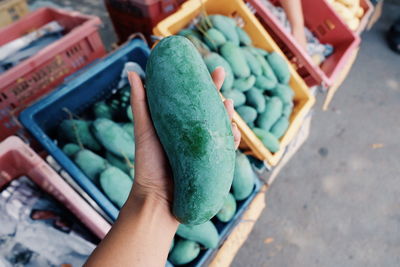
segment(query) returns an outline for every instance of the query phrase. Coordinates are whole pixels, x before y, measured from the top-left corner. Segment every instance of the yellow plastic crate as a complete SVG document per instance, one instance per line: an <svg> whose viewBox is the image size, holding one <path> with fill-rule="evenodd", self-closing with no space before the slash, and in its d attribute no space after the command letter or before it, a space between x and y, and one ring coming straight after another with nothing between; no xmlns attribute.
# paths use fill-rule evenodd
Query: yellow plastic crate
<svg viewBox="0 0 400 267"><path fill-rule="evenodd" d="M153 30L154 34L158 36L165 37L175 34L185 27L204 10L209 14L220 14L243 20L243 29L248 33L252 40L254 46L264 49L270 52L275 51L285 57L280 49L253 14L249 10L242 0L190 0L182 5L180 9L173 14L161 21ZM242 134L242 142L240 146L246 153L253 155L259 159L265 161L271 166L275 166L283 156L286 147L295 136L301 125L304 117L315 103L315 99L302 79L290 64L287 60L290 68L291 78L289 84L293 89L295 94L294 101L294 108L290 120L290 125L286 133L280 140L280 150L275 153L271 153L263 144L236 112L233 119L236 122Z"/></svg>
<svg viewBox="0 0 400 267"><path fill-rule="evenodd" d="M0 28L8 25L15 21L16 21L26 14L29 13L29 9L26 0L4 0L0 1Z"/></svg>

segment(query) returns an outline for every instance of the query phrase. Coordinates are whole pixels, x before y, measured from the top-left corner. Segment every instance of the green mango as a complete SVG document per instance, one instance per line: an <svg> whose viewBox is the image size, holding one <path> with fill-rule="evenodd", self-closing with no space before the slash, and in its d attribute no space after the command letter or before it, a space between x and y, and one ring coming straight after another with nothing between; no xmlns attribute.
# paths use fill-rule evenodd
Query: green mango
<svg viewBox="0 0 400 267"><path fill-rule="evenodd" d="M246 102L246 98L245 94L235 89L233 89L231 90L223 93L223 94L225 98L233 100L234 104L235 109L236 108L241 106Z"/></svg>
<svg viewBox="0 0 400 267"><path fill-rule="evenodd" d="M282 114L283 104L279 97L274 96L276 97L271 97L266 101L265 108L264 112L259 115L256 122L256 125L260 128L264 129L265 131L269 131L270 129L281 116Z"/></svg>
<svg viewBox="0 0 400 267"><path fill-rule="evenodd" d="M133 141L134 139L134 127L133 123L124 123L120 126L124 129L123 130L129 134Z"/></svg>
<svg viewBox="0 0 400 267"><path fill-rule="evenodd" d="M173 173L174 187L173 214L181 223L190 224L201 224L212 218L221 208L225 199L229 192L233 177L235 152L234 141L230 121L227 113L207 68L200 54L186 38L179 36L171 36L162 39L153 49L147 62L146 71L146 90L150 113L158 136L168 158Z"/></svg>
<svg viewBox="0 0 400 267"><path fill-rule="evenodd" d="M84 147L96 152L101 150L101 146L97 140L93 136L89 129L90 129L91 122L87 121L71 119L67 119L62 121L58 128L58 134L60 140L65 140L77 144L81 143Z"/></svg>
<svg viewBox="0 0 400 267"><path fill-rule="evenodd" d="M246 199L252 192L254 187L254 173L252 169L251 165L246 155L238 151L237 151L235 168L234 177L232 188L233 195L237 201Z"/></svg>
<svg viewBox="0 0 400 267"><path fill-rule="evenodd" d="M239 38L240 44L247 46L251 45L252 43L252 41L248 34L241 28L237 26L235 27L236 31L236 32Z"/></svg>
<svg viewBox="0 0 400 267"><path fill-rule="evenodd" d="M67 156L71 157L80 150L81 150L81 147L79 145L72 143L68 143L63 146L62 150Z"/></svg>
<svg viewBox="0 0 400 267"><path fill-rule="evenodd" d="M100 101L96 103L95 103L92 108L93 109L93 113L96 118L106 118L112 120L113 116L113 111L104 101Z"/></svg>
<svg viewBox="0 0 400 267"><path fill-rule="evenodd" d="M205 55L203 59L210 73L211 73L218 67L223 67L225 72L225 78L222 86L221 89L222 92L229 91L232 87L234 80L234 75L232 71L231 67L229 64L223 57L216 53L210 53L206 55Z"/></svg>
<svg viewBox="0 0 400 267"><path fill-rule="evenodd" d="M246 61L253 75L258 76L262 75L262 68L260 63L247 47L242 47L242 51L246 59Z"/></svg>
<svg viewBox="0 0 400 267"><path fill-rule="evenodd" d="M217 248L219 240L219 235L217 229L211 221L206 222L198 225L190 225L180 224L176 233L179 236L186 239L198 242L207 248ZM225 203L225 198L224 201Z"/></svg>
<svg viewBox="0 0 400 267"><path fill-rule="evenodd" d="M202 37L200 33L196 30L190 29L184 29L182 30L177 34L185 37L192 36L193 36L199 39L203 38Z"/></svg>
<svg viewBox="0 0 400 267"><path fill-rule="evenodd" d="M97 181L97 179L98 175L108 167L108 163L105 159L91 151L86 149L84 149L75 153L74 157L74 161L76 164L83 172L87 177L93 181Z"/></svg>
<svg viewBox="0 0 400 267"><path fill-rule="evenodd" d="M240 47L228 41L223 45L222 45L220 49L220 53L225 60L229 63L235 76L239 78L245 78L249 76L250 76L250 69L248 65L245 57Z"/></svg>
<svg viewBox="0 0 400 267"><path fill-rule="evenodd" d="M243 105L236 109L237 112L241 117L247 124L251 123L255 121L257 117L257 112L255 108L249 106Z"/></svg>
<svg viewBox="0 0 400 267"><path fill-rule="evenodd" d="M101 188L109 199L120 208L124 205L129 195L133 182L131 178L125 173L119 169L115 167L109 167L103 171L100 175L99 179Z"/></svg>
<svg viewBox="0 0 400 267"><path fill-rule="evenodd" d="M234 83L233 84L233 88L234 88L242 92L245 92L253 87L256 81L256 77L252 75L246 78L239 78L235 79Z"/></svg>
<svg viewBox="0 0 400 267"><path fill-rule="evenodd" d="M270 65L278 79L280 83L287 84L289 81L291 76L290 73L289 66L285 59L278 53L277 52L273 52L266 56Z"/></svg>
<svg viewBox="0 0 400 267"><path fill-rule="evenodd" d="M277 139L281 138L285 133L287 130L289 126L289 120L284 116L278 119L278 120L272 127L270 131Z"/></svg>
<svg viewBox="0 0 400 267"><path fill-rule="evenodd" d="M126 159L120 158L111 153L107 151L106 152L105 157L108 162L113 166L118 168L126 173L130 174L129 173L131 168L129 166L126 161Z"/></svg>
<svg viewBox="0 0 400 267"><path fill-rule="evenodd" d="M224 35L218 30L214 28L211 28L206 31L206 32L203 39L208 46L209 47L213 50L215 51L217 50L219 46L223 45L226 41L226 39Z"/></svg>
<svg viewBox="0 0 400 267"><path fill-rule="evenodd" d="M293 90L289 86L282 84L278 84L275 89L270 92L271 94L271 95L279 97L284 104L292 103L293 102L294 94Z"/></svg>
<svg viewBox="0 0 400 267"><path fill-rule="evenodd" d="M272 134L271 133L260 128L253 128L252 130L261 141L262 141L265 146L270 152L274 153L278 152L280 148L280 144L278 139Z"/></svg>
<svg viewBox="0 0 400 267"><path fill-rule="evenodd" d="M106 150L121 158L127 157L128 159L133 160L134 158L135 145L134 141L128 133L120 126L116 123L110 120L104 118L100 118L95 120L92 125L92 131L97 140L101 143Z"/></svg>
<svg viewBox="0 0 400 267"><path fill-rule="evenodd" d="M260 90L256 88L253 87L245 93L246 95L246 104L255 108L258 113L261 113L265 111L265 106L266 102L264 96Z"/></svg>
<svg viewBox="0 0 400 267"><path fill-rule="evenodd" d="M234 216L236 212L237 206L236 201L233 195L230 193L227 197L223 206L216 216L220 221L225 223L230 221Z"/></svg>
<svg viewBox="0 0 400 267"><path fill-rule="evenodd" d="M200 253L200 248L199 244L193 241L187 240L178 240L169 255L169 261L173 264L177 266L184 265L189 263L196 259L197 257Z"/></svg>
<svg viewBox="0 0 400 267"><path fill-rule="evenodd" d="M293 102L290 102L283 105L282 115L288 118L289 119L293 110L294 105Z"/></svg>
<svg viewBox="0 0 400 267"><path fill-rule="evenodd" d="M236 27L236 24L234 20L228 17L221 15L210 15L209 17L214 28L218 29L220 32L224 34L227 40L238 46L240 41L239 42L239 37L235 27Z"/></svg>

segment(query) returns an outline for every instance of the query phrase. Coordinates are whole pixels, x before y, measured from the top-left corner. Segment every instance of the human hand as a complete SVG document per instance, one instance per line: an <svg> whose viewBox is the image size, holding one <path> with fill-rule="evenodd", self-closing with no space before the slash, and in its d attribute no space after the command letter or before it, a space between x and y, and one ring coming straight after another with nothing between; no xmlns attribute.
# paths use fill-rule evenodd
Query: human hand
<svg viewBox="0 0 400 267"><path fill-rule="evenodd" d="M146 93L140 78L135 72L129 72L128 77L131 87L131 97L132 109L134 117L135 139L135 180L133 189L128 201L134 197L149 197L157 199L164 203L169 207L172 201L173 187L172 174L167 157L157 135L151 119L146 97ZM217 67L211 75L218 92L224 82L225 73L222 67ZM232 129L236 150L239 145L241 136L236 124L232 122ZM229 99L223 101L231 122L234 112L233 101Z"/></svg>
<svg viewBox="0 0 400 267"><path fill-rule="evenodd" d="M301 26L295 27L293 27L292 32L292 33L294 37L301 46L305 49L307 49L307 40L305 34L304 27L302 24Z"/></svg>

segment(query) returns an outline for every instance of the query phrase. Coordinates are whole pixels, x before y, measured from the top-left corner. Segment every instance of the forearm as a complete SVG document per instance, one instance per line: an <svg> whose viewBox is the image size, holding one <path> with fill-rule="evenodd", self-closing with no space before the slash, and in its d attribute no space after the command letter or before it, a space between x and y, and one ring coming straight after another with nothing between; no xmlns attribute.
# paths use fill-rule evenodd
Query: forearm
<svg viewBox="0 0 400 267"><path fill-rule="evenodd" d="M303 29L304 27L304 21L302 9L301 0L281 0L281 4L285 11L291 26L292 26L292 30L299 29Z"/></svg>
<svg viewBox="0 0 400 267"><path fill-rule="evenodd" d="M178 226L177 220L172 216L167 203L162 201L155 196L149 196L139 197L133 192L127 202L121 210L120 215L110 231L91 256L85 266L165 266L166 261L173 237Z"/></svg>

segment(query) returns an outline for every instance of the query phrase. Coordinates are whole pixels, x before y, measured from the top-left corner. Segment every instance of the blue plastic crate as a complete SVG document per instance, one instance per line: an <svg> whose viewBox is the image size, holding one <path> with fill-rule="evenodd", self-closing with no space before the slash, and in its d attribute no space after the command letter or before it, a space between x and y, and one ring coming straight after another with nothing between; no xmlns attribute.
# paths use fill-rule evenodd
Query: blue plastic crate
<svg viewBox="0 0 400 267"><path fill-rule="evenodd" d="M114 205L92 181L88 178L82 172L71 160L57 145L51 137L56 136L56 130L61 121L69 117L63 108L66 108L75 114L81 114L96 102L109 97L119 81L121 72L126 62L131 61L137 62L144 69L150 50L144 42L138 39L134 39L100 61L95 65L88 68L76 75L73 79L69 78L65 84L48 96L32 106L24 110L20 115L20 119L23 124L48 152L70 175L79 185L114 221L117 217L119 211ZM217 228L220 237L219 246L221 246L240 219L244 212L259 190L261 186L260 181L254 172L255 185L253 192L248 198L237 203L237 211L233 219L227 223L222 223L213 218L213 222ZM219 249L208 249L203 251L194 261L186 266L206 266ZM172 266L168 262L166 266Z"/></svg>
<svg viewBox="0 0 400 267"><path fill-rule="evenodd" d="M129 61L137 62L144 70L150 50L142 40L134 39L89 68L64 84L48 96L22 112L20 116L21 122L40 143L72 177L98 204L114 221L118 215L118 210L96 185L95 186L57 145L51 137L56 136L55 131L62 120L66 119L68 115L63 109L66 108L75 114L80 114L96 102L109 96L116 87L125 63Z"/></svg>
<svg viewBox="0 0 400 267"><path fill-rule="evenodd" d="M181 266L186 267L195 267L208 266L210 262L218 251L234 228L240 221L244 213L259 191L261 187L261 182L257 176L255 172L253 172L255 182L254 186L253 191L249 197L244 200L237 202L237 209L236 213L230 222L224 223L220 222L217 218L213 218L212 220L218 231L220 238L218 248L214 249L207 249L201 252L199 256L195 260L188 264Z"/></svg>

